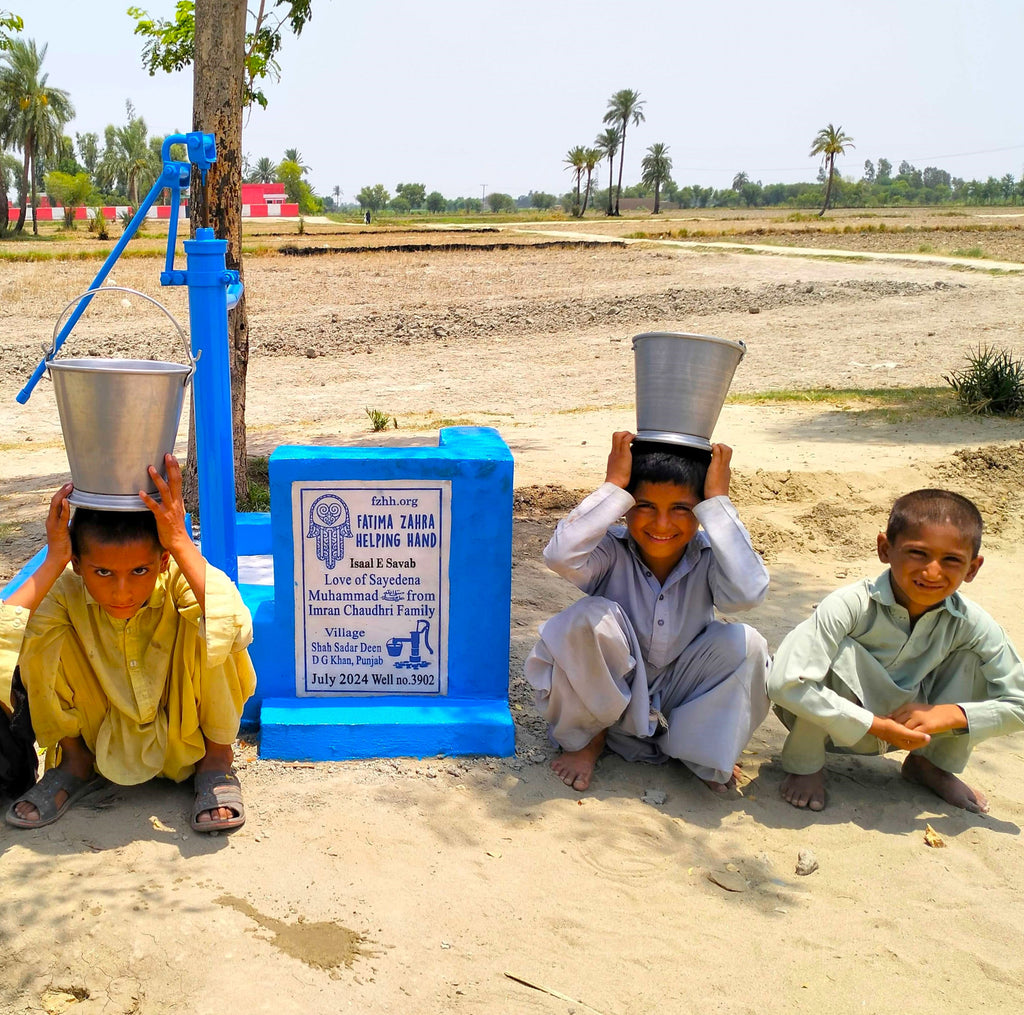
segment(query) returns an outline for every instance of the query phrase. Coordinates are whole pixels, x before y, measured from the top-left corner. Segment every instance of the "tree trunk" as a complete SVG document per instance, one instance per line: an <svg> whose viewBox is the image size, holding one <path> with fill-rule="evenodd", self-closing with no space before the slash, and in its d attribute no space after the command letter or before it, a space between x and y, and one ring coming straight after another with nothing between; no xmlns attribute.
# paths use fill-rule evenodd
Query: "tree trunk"
<svg viewBox="0 0 1024 1015"><path fill-rule="evenodd" d="M37 193L35 174L36 175L35 157L33 151L32 156L32 164L30 176L31 178L31 205L33 216L33 235L38 235ZM26 153L30 150L29 145L26 143Z"/></svg>
<svg viewBox="0 0 1024 1015"><path fill-rule="evenodd" d="M621 192L623 170L627 120L625 118L623 122L620 152L620 161L615 203L615 216L619 216L620 212L619 203Z"/></svg>
<svg viewBox="0 0 1024 1015"><path fill-rule="evenodd" d="M0 179L0 239L6 235L9 223L10 206L7 194L7 179L4 177Z"/></svg>
<svg viewBox="0 0 1024 1015"><path fill-rule="evenodd" d="M826 192L823 207L819 213L819 217L823 216L828 207L833 180L834 161L834 157L829 157L829 171Z"/></svg>
<svg viewBox="0 0 1024 1015"><path fill-rule="evenodd" d="M28 180L30 149L26 145L24 156L24 160L22 181L22 185L19 196L19 216L15 231L16 234L20 234L23 230L27 215L26 204L28 192Z"/></svg>
<svg viewBox="0 0 1024 1015"><path fill-rule="evenodd" d="M197 0L195 7L195 47L193 109L193 130L216 134L217 159L207 176L208 222L199 221L202 205L201 185L198 172L193 172L189 209L193 237L196 227L209 224L218 238L227 240L226 268L242 271L241 184L244 53L247 9L245 0ZM229 315L228 326L236 498L242 502L248 495L245 419L246 379L249 350L245 294ZM190 439L189 469L194 490L195 462L193 443Z"/></svg>
<svg viewBox="0 0 1024 1015"><path fill-rule="evenodd" d="M655 182L654 201L654 205L653 214L656 215L660 213L660 182Z"/></svg>
<svg viewBox="0 0 1024 1015"><path fill-rule="evenodd" d="M612 217L614 210L613 206L614 160L614 152L609 155L609 185L608 204L607 215Z"/></svg>

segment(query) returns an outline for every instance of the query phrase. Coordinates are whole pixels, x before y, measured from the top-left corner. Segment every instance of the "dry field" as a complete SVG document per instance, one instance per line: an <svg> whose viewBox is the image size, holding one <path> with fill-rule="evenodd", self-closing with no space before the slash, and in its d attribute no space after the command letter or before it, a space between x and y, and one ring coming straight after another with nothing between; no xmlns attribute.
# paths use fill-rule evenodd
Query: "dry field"
<svg viewBox="0 0 1024 1015"><path fill-rule="evenodd" d="M715 801L677 765L650 768L604 759L591 792L578 798L549 773L550 748L518 672L540 621L572 600L575 591L545 570L539 554L557 518L602 478L610 431L634 425L631 335L647 330L687 330L741 339L749 346L715 436L734 446L734 498L774 576L769 600L749 616L773 645L832 587L881 570L871 550L893 495L921 485L948 485L976 497L987 518L986 564L970 592L1024 644L1020 599L1024 422L957 415L942 378L980 343L1024 350L1024 274L942 264L745 254L708 245L720 240L950 255L979 246L987 257L1024 263L1024 222L1005 211L934 214L913 211L837 214L818 219L677 213L612 222L503 223L500 233L410 230L285 224L246 241L264 249L245 263L251 334L248 441L254 455L284 443L426 443L443 424L495 425L516 455L510 694L517 726L516 757L292 765L258 760L252 741L239 751L250 822L234 836L197 839L183 822L187 788L159 785L124 789L34 834L0 828L0 869L7 904L0 909L0 1012L148 1013L373 1011L412 1014L751 1012L1017 1010L1024 983L1019 937L1024 745L1019 737L983 744L967 773L991 798L991 817L967 816L899 780L892 759L851 759L835 765L824 815L799 814L778 799L780 726L770 717L743 758L749 780L731 800ZM45 382L25 408L13 403L64 303L88 287L99 261L0 262L0 579L9 578L39 543L43 504L67 472L52 395ZM170 356L175 348L165 321L136 297L92 310L72 337L76 353ZM159 256L135 256L116 268L115 283L147 291L184 315L184 294L158 290ZM700 250L657 242L657 233L703 232ZM741 874L745 891L728 894L706 876L722 869ZM793 874L798 851L814 850L821 868L806 879ZM395 417L398 428L370 434L367 407ZM614 245L586 239L595 234L624 240L644 231L651 240ZM945 850L923 845L927 823L946 840ZM269 249L290 245L321 249L304 258ZM640 800L648 788L667 795L657 807Z"/></svg>

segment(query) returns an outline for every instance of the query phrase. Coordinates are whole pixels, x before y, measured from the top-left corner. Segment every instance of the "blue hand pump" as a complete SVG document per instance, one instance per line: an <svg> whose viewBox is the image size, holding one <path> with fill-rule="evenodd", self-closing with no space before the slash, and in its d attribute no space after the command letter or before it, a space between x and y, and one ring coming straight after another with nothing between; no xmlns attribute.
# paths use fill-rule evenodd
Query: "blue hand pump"
<svg viewBox="0 0 1024 1015"><path fill-rule="evenodd" d="M91 284L90 290L99 288L164 189L172 191L165 269L159 277L162 286L186 285L188 289L192 354L197 362L193 381L202 546L205 558L237 582L236 517L227 311L236 305L243 291L238 272L226 268L227 240L217 240L211 228L197 228L195 240L185 240L186 269L173 268L181 193L189 188L190 164L198 168L204 185L209 167L217 160L214 135L194 132L168 136L162 146L163 169ZM48 359L55 355L94 297L84 297L62 327L50 352L37 367L16 399L24 405L46 369ZM170 151L173 144L185 145L188 162L171 160Z"/></svg>

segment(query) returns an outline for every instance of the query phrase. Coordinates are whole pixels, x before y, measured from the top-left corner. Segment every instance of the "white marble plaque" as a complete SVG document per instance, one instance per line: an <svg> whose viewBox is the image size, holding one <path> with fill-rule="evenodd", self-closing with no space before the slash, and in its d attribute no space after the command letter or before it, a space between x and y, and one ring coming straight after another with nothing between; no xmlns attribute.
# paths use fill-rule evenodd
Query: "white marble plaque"
<svg viewBox="0 0 1024 1015"><path fill-rule="evenodd" d="M383 695L443 695L447 693L448 586L451 484L448 480L419 481L383 480L360 483L299 481L291 485L295 555L296 696Z"/></svg>

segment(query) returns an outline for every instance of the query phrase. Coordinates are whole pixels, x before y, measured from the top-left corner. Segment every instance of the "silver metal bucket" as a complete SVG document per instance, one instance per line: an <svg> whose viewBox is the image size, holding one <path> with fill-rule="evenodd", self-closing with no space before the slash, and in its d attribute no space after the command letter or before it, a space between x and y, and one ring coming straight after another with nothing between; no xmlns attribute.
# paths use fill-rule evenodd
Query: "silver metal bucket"
<svg viewBox="0 0 1024 1015"><path fill-rule="evenodd" d="M634 336L637 427L637 439L663 442L710 450L710 439L725 401L735 370L747 350L744 343L705 335L663 332L652 332Z"/></svg>
<svg viewBox="0 0 1024 1015"><path fill-rule="evenodd" d="M47 356L47 366L54 388L74 489L69 499L73 505L123 512L145 510L138 494L141 489L156 497L156 488L147 471L151 463L164 475L164 455L173 451L183 405L184 391L196 367L188 343L177 322L160 303L143 293L120 287L105 287L82 294L65 307L54 330L54 339L68 311L83 299L101 292L129 292L154 304L172 321L184 345L189 364L143 360L90 358L55 360L53 347Z"/></svg>

